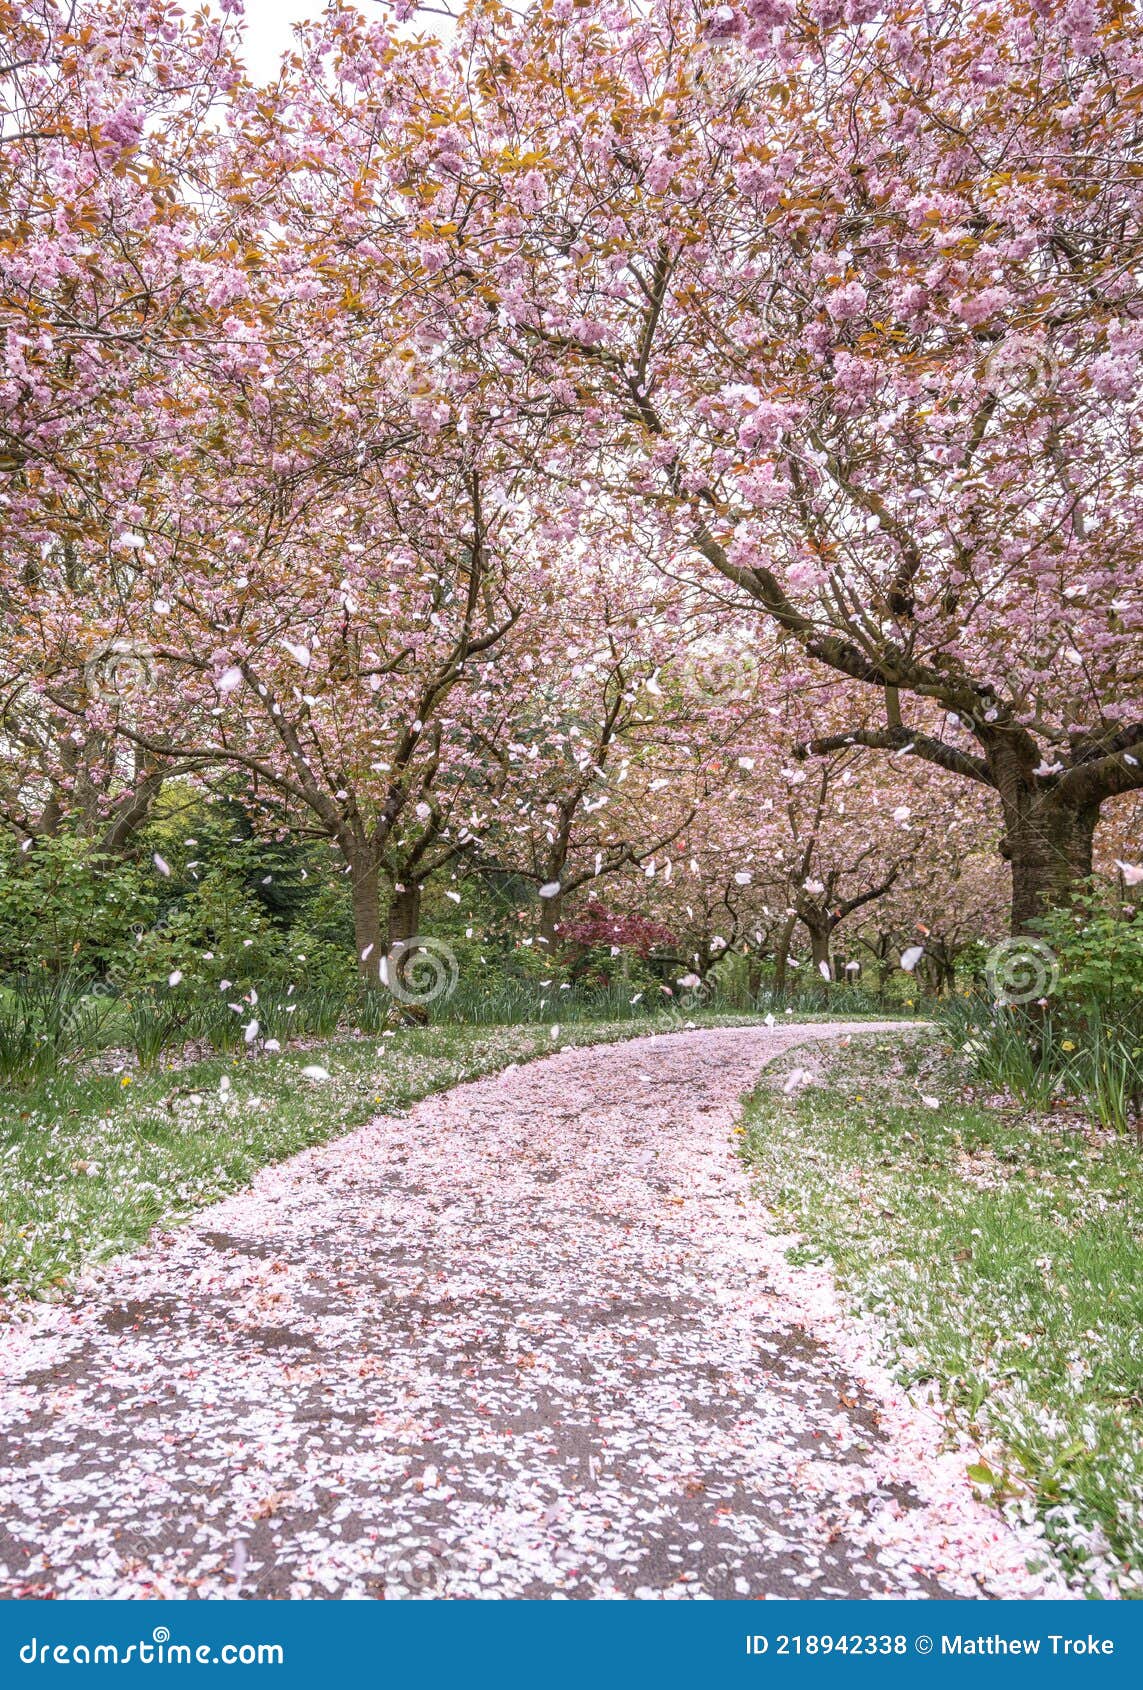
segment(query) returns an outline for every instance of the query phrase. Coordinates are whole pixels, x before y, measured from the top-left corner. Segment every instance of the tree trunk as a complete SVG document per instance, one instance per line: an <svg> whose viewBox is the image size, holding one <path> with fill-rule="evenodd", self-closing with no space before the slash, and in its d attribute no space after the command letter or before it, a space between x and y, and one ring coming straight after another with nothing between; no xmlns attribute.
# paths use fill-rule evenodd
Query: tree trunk
<svg viewBox="0 0 1143 1690"><path fill-rule="evenodd" d="M1035 921L1049 910L1069 903L1093 869L1093 838L1099 815L1099 804L1079 810L1053 800L1050 794L1031 792L1022 787L1011 793L1002 792L1006 819L1006 835L1002 845L1003 854L1010 859L1012 874L1011 924L1014 935L1030 930Z"/></svg>
<svg viewBox="0 0 1143 1690"><path fill-rule="evenodd" d="M360 977L368 986L376 986L380 979L380 967L384 949L381 936L379 871L376 864L363 864L359 861L351 861L352 898L357 964Z"/></svg>
<svg viewBox="0 0 1143 1690"><path fill-rule="evenodd" d="M540 900L540 920L539 939L546 955L553 955L560 943L562 897L557 896Z"/></svg>
<svg viewBox="0 0 1143 1690"><path fill-rule="evenodd" d="M165 770L154 770L140 776L134 789L117 802L107 823L98 846L99 855L121 857L134 836L149 820L156 800L164 784Z"/></svg>
<svg viewBox="0 0 1143 1690"><path fill-rule="evenodd" d="M779 933L776 955L774 982L775 996L784 997L787 989L789 947L792 939L797 919L796 915L790 915Z"/></svg>
<svg viewBox="0 0 1143 1690"><path fill-rule="evenodd" d="M394 945L406 942L419 933L421 898L421 888L415 881L401 884L400 889L395 888L389 902L387 930L387 949L391 950Z"/></svg>
<svg viewBox="0 0 1143 1690"><path fill-rule="evenodd" d="M884 995L892 969L891 961L892 935L878 932L875 952L876 966L876 990L879 996Z"/></svg>
<svg viewBox="0 0 1143 1690"><path fill-rule="evenodd" d="M950 995L954 991L956 960L955 954L945 942L930 939L928 955L933 966L935 979L935 988L938 996Z"/></svg>
<svg viewBox="0 0 1143 1690"><path fill-rule="evenodd" d="M830 934L829 929L810 928L812 959L815 972L819 980L832 979L832 973L830 953ZM823 963L826 969L823 973Z"/></svg>

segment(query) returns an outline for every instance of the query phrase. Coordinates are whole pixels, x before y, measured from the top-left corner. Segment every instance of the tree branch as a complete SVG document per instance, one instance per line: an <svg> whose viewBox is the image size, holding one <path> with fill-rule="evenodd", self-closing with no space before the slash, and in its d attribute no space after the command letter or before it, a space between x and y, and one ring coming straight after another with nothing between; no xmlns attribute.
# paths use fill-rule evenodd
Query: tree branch
<svg viewBox="0 0 1143 1690"><path fill-rule="evenodd" d="M808 755L823 755L851 746L911 753L948 771L992 787L996 785L985 760L932 737L901 726L878 729L854 729L848 732L810 740L795 747L794 755L803 761Z"/></svg>

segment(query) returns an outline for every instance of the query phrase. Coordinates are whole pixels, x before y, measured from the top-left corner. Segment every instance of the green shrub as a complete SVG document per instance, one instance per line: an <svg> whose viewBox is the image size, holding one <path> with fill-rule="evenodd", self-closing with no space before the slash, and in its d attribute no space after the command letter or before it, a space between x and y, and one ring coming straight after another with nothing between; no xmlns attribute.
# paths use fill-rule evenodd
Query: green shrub
<svg viewBox="0 0 1143 1690"><path fill-rule="evenodd" d="M38 839L30 850L21 850L11 835L0 838L0 975L11 980L42 972L55 976L76 973L93 977L105 973L130 954L138 925L154 922L159 910L159 876L133 863L99 855L90 842L65 836Z"/></svg>
<svg viewBox="0 0 1143 1690"><path fill-rule="evenodd" d="M1071 1015L1098 1013L1103 1025L1143 1031L1143 914L1130 905L1124 906L1111 891L1094 883L1071 907L1052 912L1038 923L1039 931L1056 956L1060 969L1057 997Z"/></svg>
<svg viewBox="0 0 1143 1690"><path fill-rule="evenodd" d="M1055 1097L1068 1097L1083 1105L1100 1125L1112 1131L1139 1130L1143 1119L1143 918L1106 888L1094 882L1069 908L1053 911L1038 924L1043 943L1049 947L1060 972L1046 1007L997 1004L979 992L951 1001L943 1015L961 1057L974 1077L996 1089L1006 1090L1032 1106L1043 1108Z"/></svg>

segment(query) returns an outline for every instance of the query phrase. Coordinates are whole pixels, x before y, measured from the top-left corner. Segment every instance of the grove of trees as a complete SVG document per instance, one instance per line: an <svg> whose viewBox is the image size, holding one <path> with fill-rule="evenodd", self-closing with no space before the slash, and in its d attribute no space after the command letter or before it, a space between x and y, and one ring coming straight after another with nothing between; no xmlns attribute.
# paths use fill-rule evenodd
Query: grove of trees
<svg viewBox="0 0 1143 1690"><path fill-rule="evenodd" d="M235 19L158 0L0 0L0 802L4 972L32 967L27 911L87 874L95 901L66 943L39 946L52 968L108 966L101 920L155 927L174 881L196 898L231 853L254 900L242 919L300 932L279 872L368 986L437 919L502 926L553 970L589 950L659 956L668 990L741 958L749 982L881 980L918 946L929 985L950 985L958 954L1069 908L1098 867L1130 886L1143 767L1140 363L1143 356L1143 26L1122 0L748 0L718 7L687 0L545 0L520 12L476 0L449 22L409 4L333 5L303 27L275 82L257 86L243 68ZM221 892L207 917L134 938L168 980L219 951ZM214 827L214 857L200 870L194 840Z"/></svg>

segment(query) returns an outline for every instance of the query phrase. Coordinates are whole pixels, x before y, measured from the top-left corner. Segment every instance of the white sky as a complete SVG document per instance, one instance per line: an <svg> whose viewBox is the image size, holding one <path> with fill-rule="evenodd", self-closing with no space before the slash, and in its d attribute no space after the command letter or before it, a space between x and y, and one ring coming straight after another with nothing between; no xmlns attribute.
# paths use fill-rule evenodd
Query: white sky
<svg viewBox="0 0 1143 1690"><path fill-rule="evenodd" d="M268 80L276 74L281 56L291 48L291 26L295 23L320 14L323 9L323 0L245 0L245 58L251 76L258 81Z"/></svg>
<svg viewBox="0 0 1143 1690"><path fill-rule="evenodd" d="M293 47L292 25L319 16L325 9L325 0L245 0L244 56L248 70L255 81L266 81L276 77L282 55ZM449 26L447 17L443 16L446 0L438 0L427 22L432 33L445 34ZM376 0L357 0L357 9L366 15L384 16L387 9ZM412 33L426 28L424 19L419 25L414 20L407 27ZM215 10L226 10L227 0L214 0ZM531 0L517 0L516 10L526 9Z"/></svg>

